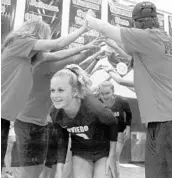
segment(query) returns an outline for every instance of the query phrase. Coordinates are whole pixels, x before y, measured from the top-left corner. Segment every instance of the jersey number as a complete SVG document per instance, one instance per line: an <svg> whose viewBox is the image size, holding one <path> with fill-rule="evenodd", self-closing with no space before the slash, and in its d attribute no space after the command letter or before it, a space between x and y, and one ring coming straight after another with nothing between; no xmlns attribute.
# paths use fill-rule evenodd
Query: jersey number
<svg viewBox="0 0 172 178"><path fill-rule="evenodd" d="M87 135L82 133L83 134L75 134L78 136L83 138L84 139L89 139Z"/></svg>

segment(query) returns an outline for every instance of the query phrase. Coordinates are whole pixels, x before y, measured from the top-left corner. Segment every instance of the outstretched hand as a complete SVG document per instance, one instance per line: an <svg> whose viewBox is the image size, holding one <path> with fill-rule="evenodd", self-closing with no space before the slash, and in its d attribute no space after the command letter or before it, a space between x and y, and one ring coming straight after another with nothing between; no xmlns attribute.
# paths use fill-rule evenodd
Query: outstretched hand
<svg viewBox="0 0 172 178"><path fill-rule="evenodd" d="M92 49L96 49L97 51L100 50L100 44L102 43L102 39L97 38L87 44L86 45L87 48Z"/></svg>
<svg viewBox="0 0 172 178"><path fill-rule="evenodd" d="M89 9L86 14L86 18L87 20L87 16L97 17L96 16L96 15L92 9Z"/></svg>
<svg viewBox="0 0 172 178"><path fill-rule="evenodd" d="M106 65L102 65L101 68L103 70L108 73L110 71L114 71L114 68L111 67Z"/></svg>
<svg viewBox="0 0 172 178"><path fill-rule="evenodd" d="M118 164L116 160L116 157L114 156L110 157L108 157L106 161L105 167L106 173L106 175L109 175L111 171L111 173L113 178L119 178L119 168Z"/></svg>
<svg viewBox="0 0 172 178"><path fill-rule="evenodd" d="M84 28L84 32L86 32L90 30L91 29L88 25L88 22L85 20L83 24L82 28Z"/></svg>

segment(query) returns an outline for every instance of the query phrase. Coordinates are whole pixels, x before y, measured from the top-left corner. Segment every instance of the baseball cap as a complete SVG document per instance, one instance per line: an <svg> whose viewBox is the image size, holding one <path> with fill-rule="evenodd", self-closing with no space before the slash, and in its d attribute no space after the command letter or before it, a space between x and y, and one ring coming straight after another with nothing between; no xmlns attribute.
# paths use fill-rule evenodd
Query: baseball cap
<svg viewBox="0 0 172 178"><path fill-rule="evenodd" d="M132 19L135 20L146 17L157 17L156 7L152 2L146 1L142 1L144 2L137 3L134 8L132 14Z"/></svg>

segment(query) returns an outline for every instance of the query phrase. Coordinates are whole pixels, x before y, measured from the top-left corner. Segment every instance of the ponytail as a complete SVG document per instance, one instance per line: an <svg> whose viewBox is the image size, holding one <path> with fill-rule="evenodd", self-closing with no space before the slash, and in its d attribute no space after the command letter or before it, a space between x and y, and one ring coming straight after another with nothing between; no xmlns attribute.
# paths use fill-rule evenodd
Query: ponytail
<svg viewBox="0 0 172 178"><path fill-rule="evenodd" d="M59 76L69 76L70 80L69 78L70 86L71 84L72 88L77 89L79 94L78 96L79 98L83 98L87 95L91 93L91 89L92 83L90 77L82 68L75 64L70 64L72 65L68 65L63 69L57 72L52 78Z"/></svg>

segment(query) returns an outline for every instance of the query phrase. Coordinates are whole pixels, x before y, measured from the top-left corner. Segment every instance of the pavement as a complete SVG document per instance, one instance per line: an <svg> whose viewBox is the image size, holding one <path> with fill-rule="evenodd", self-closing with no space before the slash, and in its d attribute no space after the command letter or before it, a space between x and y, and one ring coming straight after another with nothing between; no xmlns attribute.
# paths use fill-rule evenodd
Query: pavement
<svg viewBox="0 0 172 178"><path fill-rule="evenodd" d="M145 171L144 164L127 164L123 163L121 164L120 165L120 178L145 178Z"/></svg>
<svg viewBox="0 0 172 178"><path fill-rule="evenodd" d="M133 164L123 163L121 164L120 165L120 178L145 178L145 172L144 174L145 169L143 164ZM18 168L13 168L15 167L11 168L10 167L6 168L3 172L6 172L6 170L10 171L14 174L13 175L12 177L9 176L8 178L17 178L19 177L15 175L18 175ZM6 178L8 177L4 177Z"/></svg>

